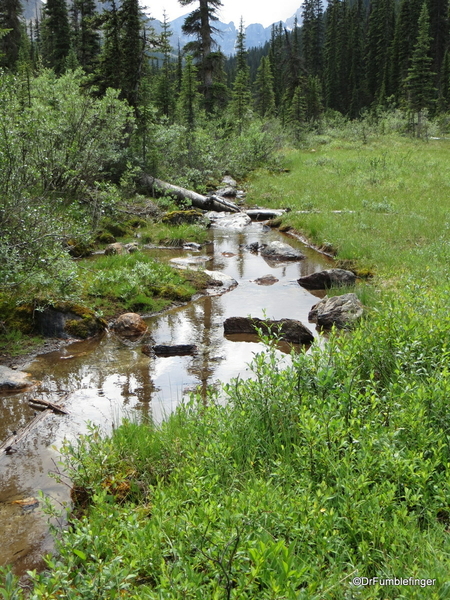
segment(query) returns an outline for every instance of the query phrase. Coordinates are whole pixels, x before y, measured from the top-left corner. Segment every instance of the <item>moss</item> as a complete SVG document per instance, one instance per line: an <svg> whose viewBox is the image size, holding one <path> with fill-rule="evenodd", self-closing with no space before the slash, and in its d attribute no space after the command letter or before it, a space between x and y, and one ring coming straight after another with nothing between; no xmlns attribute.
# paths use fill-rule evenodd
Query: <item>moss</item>
<svg viewBox="0 0 450 600"><path fill-rule="evenodd" d="M282 232L287 232L292 230L292 227L288 225L282 225L279 227L279 231Z"/></svg>
<svg viewBox="0 0 450 600"><path fill-rule="evenodd" d="M115 243L116 239L110 232L106 231L102 231L98 233L96 237L96 241L103 244L108 244Z"/></svg>
<svg viewBox="0 0 450 600"><path fill-rule="evenodd" d="M69 254L73 257L77 258L81 258L89 256L93 253L94 247L92 243L81 240L70 239L67 243Z"/></svg>
<svg viewBox="0 0 450 600"><path fill-rule="evenodd" d="M207 288L211 286L212 281L208 275L202 271L190 270L187 270L180 272L180 276L190 285L197 290L202 290Z"/></svg>
<svg viewBox="0 0 450 600"><path fill-rule="evenodd" d="M190 209L191 210L179 211L174 211L166 213L162 219L163 223L178 225L184 223L193 223L197 221L202 218L203 214L201 211Z"/></svg>
<svg viewBox="0 0 450 600"><path fill-rule="evenodd" d="M351 271L358 277L364 279L368 279L374 277L375 273L373 269L366 267L360 266L356 260L350 259L340 259L342 260L337 260L335 266L339 268Z"/></svg>
<svg viewBox="0 0 450 600"><path fill-rule="evenodd" d="M24 334L32 334L34 331L33 307L30 305L20 305L9 309L5 315L5 323L8 329L12 329L17 330Z"/></svg>
<svg viewBox="0 0 450 600"><path fill-rule="evenodd" d="M63 302L53 306L54 309L63 313L73 315L80 318L67 319L64 328L69 335L83 339L94 336L104 330L107 325L104 320L96 316L93 310L82 305L70 302Z"/></svg>
<svg viewBox="0 0 450 600"><path fill-rule="evenodd" d="M195 290L189 287L185 287L182 285L168 284L160 286L155 286L151 288L151 292L160 297L172 300L177 300L186 301L190 300Z"/></svg>

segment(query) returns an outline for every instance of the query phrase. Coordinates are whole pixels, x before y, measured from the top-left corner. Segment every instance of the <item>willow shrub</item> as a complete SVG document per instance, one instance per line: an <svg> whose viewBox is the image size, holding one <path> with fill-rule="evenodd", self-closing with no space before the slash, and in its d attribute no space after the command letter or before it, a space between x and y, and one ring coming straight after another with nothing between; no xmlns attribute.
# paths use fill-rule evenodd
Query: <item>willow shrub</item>
<svg viewBox="0 0 450 600"><path fill-rule="evenodd" d="M70 529L60 533L60 558L48 560L49 572L33 576L34 589L29 598L106 599L124 597L144 599L213 598L309 599L388 598L448 598L449 506L450 419L447 406L450 389L448 334L449 319L445 304L424 287L410 286L403 295L386 297L352 333L333 334L325 347L291 356L291 364L281 369L272 340L253 362L253 379L232 381L225 389L227 402L211 396L207 405L193 397L159 426L126 422L106 438L93 431L76 445L67 444L63 453L80 501L78 518L72 516ZM358 588L351 584L353 576L436 579L434 587L408 586L397 588L382 585Z"/></svg>

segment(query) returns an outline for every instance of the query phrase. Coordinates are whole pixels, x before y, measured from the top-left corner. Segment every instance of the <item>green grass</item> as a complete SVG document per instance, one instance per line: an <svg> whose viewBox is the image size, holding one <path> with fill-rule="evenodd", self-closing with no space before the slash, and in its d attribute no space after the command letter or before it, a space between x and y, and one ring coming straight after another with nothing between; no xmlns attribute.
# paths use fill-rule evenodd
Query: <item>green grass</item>
<svg viewBox="0 0 450 600"><path fill-rule="evenodd" d="M194 396L159 426L125 422L108 438L95 431L63 449L66 467L74 482L77 504L69 529L61 534L58 558L48 559L48 572L33 575L32 600L177 599L278 600L343 600L450 599L450 470L450 343L449 285L447 279L448 141L418 143L392 136L362 141L327 136L327 144L289 153L290 172L276 176L261 172L252 179L251 199L265 206L289 206L294 210L283 219L319 244L327 242L338 249L338 257L377 271L376 277L358 290L371 309L351 333L332 333L325 347L292 356L292 366L281 369L271 344L253 360L254 379L233 381L225 387L226 403L210 394L207 404ZM357 588L350 583L355 576L371 578L408 577L437 580L432 587L376 585ZM4 594L5 599L23 598L12 584L16 596ZM295 209L321 211L295 215Z"/></svg>
<svg viewBox="0 0 450 600"><path fill-rule="evenodd" d="M450 225L450 166L448 160L450 142L446 140L422 142L391 135L374 138L366 144L356 141L334 141L328 144L314 144L306 150L293 150L287 153L287 166L291 171L280 176L261 171L252 177L249 201L266 206L291 208L292 212L283 219L283 223L303 232L317 245L328 243L336 250L338 259L357 259L361 267L374 270L384 279L426 273L439 279L450 258L448 236ZM308 209L311 214L297 214Z"/></svg>
<svg viewBox="0 0 450 600"><path fill-rule="evenodd" d="M189 223L178 225L170 225L162 223L155 223L148 227L141 230L141 239L144 243L148 243L180 246L187 242L204 243L208 238L208 232L205 227L194 223Z"/></svg>

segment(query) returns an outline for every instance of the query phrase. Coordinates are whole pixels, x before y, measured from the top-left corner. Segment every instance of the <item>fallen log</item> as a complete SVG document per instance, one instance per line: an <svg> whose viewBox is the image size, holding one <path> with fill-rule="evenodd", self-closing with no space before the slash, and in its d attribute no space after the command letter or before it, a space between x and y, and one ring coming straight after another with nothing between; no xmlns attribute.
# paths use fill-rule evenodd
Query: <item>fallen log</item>
<svg viewBox="0 0 450 600"><path fill-rule="evenodd" d="M190 200L193 206L205 210L222 211L241 212L240 208L232 202L216 195L205 196L178 186L168 183L146 174L142 174L140 178L140 185L146 190L151 191L168 193L180 200Z"/></svg>
<svg viewBox="0 0 450 600"><path fill-rule="evenodd" d="M32 403L40 405L48 409L50 409L54 412L58 414L61 414L68 415L69 413L59 405L54 404L44 400L34 398L29 400L30 405Z"/></svg>
<svg viewBox="0 0 450 600"><path fill-rule="evenodd" d="M197 353L197 346L193 344L180 344L176 345L157 345L153 346L153 351L156 356L175 356L192 355Z"/></svg>
<svg viewBox="0 0 450 600"><path fill-rule="evenodd" d="M257 221L263 221L279 217L285 214L287 210L281 209L261 209L249 209L244 211L252 220Z"/></svg>

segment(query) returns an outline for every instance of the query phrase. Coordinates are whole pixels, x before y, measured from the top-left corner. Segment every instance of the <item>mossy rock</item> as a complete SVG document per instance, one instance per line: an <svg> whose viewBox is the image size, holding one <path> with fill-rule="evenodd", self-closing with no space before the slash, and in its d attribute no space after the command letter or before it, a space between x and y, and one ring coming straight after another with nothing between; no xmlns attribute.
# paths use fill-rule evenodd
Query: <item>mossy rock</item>
<svg viewBox="0 0 450 600"><path fill-rule="evenodd" d="M179 211L172 211L167 213L163 216L162 221L164 223L175 225L186 223L194 223L203 217L203 213L201 211L190 209L191 210Z"/></svg>
<svg viewBox="0 0 450 600"><path fill-rule="evenodd" d="M369 279L374 277L375 273L373 269L359 266L357 261L352 259L341 259L337 260L335 265L337 269L338 268L345 269L351 271L358 277L362 279Z"/></svg>
<svg viewBox="0 0 450 600"><path fill-rule="evenodd" d="M148 225L148 221L146 219L139 217L135 217L131 219L129 219L126 223L126 225L131 228L136 229L140 227L145 227Z"/></svg>
<svg viewBox="0 0 450 600"><path fill-rule="evenodd" d="M21 305L19 306L15 306L13 309L9 310L7 315L5 315L5 322L8 329L14 329L19 331L24 334L32 334L34 331L33 307L30 305Z"/></svg>
<svg viewBox="0 0 450 600"><path fill-rule="evenodd" d="M94 252L94 248L93 244L89 242L70 239L67 243L70 255L75 258L83 258L89 256Z"/></svg>
<svg viewBox="0 0 450 600"><path fill-rule="evenodd" d="M170 284L166 284L161 286L154 286L150 289L153 294L162 298L173 300L187 301L191 299L192 295L192 290L187 289L181 285Z"/></svg>
<svg viewBox="0 0 450 600"><path fill-rule="evenodd" d="M202 271L198 270L193 270L189 269L180 273L180 274L186 282L197 290L203 290L215 284L208 275Z"/></svg>
<svg viewBox="0 0 450 600"><path fill-rule="evenodd" d="M42 311L36 312L36 327L40 333L47 337L63 337L61 338L74 337L84 339L91 337L103 331L106 327L106 322L102 319L96 316L94 312L90 308L71 302L64 302L51 306L47 307Z"/></svg>
<svg viewBox="0 0 450 600"><path fill-rule="evenodd" d="M266 222L266 225L272 228L279 228L282 224L282 219L281 217L277 217L269 220Z"/></svg>
<svg viewBox="0 0 450 600"><path fill-rule="evenodd" d="M111 244L116 242L116 239L110 232L106 231L102 231L98 233L96 237L96 241L103 244Z"/></svg>

